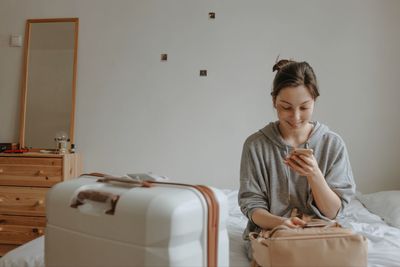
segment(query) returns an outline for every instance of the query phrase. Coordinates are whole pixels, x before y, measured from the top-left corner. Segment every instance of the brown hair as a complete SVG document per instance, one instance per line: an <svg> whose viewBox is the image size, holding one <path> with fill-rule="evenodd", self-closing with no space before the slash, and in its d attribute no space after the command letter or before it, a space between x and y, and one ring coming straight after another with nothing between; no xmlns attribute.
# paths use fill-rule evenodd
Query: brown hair
<svg viewBox="0 0 400 267"><path fill-rule="evenodd" d="M320 95L319 92L317 81L315 74L311 66L306 62L298 62L291 60L281 59L274 65L272 70L277 72L274 79L273 84L271 95L274 101L279 93L281 89L288 87L295 87L303 85L308 89L310 93L314 100Z"/></svg>

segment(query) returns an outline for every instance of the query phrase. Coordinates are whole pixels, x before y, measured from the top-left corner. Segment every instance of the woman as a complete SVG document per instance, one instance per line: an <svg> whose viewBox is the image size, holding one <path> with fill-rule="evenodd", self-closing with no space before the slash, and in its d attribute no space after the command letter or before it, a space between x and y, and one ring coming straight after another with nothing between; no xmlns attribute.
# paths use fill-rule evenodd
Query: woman
<svg viewBox="0 0 400 267"><path fill-rule="evenodd" d="M240 187L238 199L241 210L248 217L249 221L243 236L248 241L248 233L274 227L283 224L289 227L302 227L306 222L299 217L291 215L294 208L302 214L327 219L334 219L343 208L350 200L355 191L355 186L351 168L345 144L339 135L329 130L327 126L311 120L316 99L319 95L317 81L312 67L306 62L297 62L290 60L281 60L274 65L273 70L277 72L273 82L272 95L273 105L277 112L278 121L270 123L262 129L248 137L244 144L242 155L240 173ZM295 154L290 152L298 148L311 149L309 154L303 153Z"/></svg>

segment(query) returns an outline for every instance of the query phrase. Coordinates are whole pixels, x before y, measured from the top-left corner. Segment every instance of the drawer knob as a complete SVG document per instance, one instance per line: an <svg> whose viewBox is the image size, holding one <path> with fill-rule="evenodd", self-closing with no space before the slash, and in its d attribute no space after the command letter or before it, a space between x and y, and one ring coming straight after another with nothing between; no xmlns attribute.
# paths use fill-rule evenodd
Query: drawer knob
<svg viewBox="0 0 400 267"><path fill-rule="evenodd" d="M36 202L34 206L42 206L44 204L44 200L41 199L37 201Z"/></svg>
<svg viewBox="0 0 400 267"><path fill-rule="evenodd" d="M32 232L40 235L43 235L44 231L42 229L34 228L33 227Z"/></svg>
<svg viewBox="0 0 400 267"><path fill-rule="evenodd" d="M39 170L37 173L37 175L43 175L44 173L44 171L43 170Z"/></svg>
<svg viewBox="0 0 400 267"><path fill-rule="evenodd" d="M0 169L0 173L3 173L4 172L3 169Z"/></svg>

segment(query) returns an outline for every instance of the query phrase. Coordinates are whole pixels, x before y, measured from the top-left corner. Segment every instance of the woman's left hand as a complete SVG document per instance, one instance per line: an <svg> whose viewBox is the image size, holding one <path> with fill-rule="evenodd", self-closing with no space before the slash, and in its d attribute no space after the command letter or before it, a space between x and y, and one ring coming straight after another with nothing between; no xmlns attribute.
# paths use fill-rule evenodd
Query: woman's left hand
<svg viewBox="0 0 400 267"><path fill-rule="evenodd" d="M302 176L311 177L309 178L314 177L320 174L321 174L318 164L314 156L315 155L293 154L284 160L284 161L291 169L298 173Z"/></svg>

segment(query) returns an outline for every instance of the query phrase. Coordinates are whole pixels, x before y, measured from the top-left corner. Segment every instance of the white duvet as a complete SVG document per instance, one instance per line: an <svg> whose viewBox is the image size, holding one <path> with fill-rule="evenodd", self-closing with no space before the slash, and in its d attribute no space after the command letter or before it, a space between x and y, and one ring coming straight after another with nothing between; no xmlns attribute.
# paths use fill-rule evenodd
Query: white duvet
<svg viewBox="0 0 400 267"><path fill-rule="evenodd" d="M383 266L387 267L392 266L400 266L400 229L388 225L378 216L369 212L361 203L358 199L353 199L350 205L344 212L342 216L338 220L344 227L348 227L368 238L368 266Z"/></svg>
<svg viewBox="0 0 400 267"><path fill-rule="evenodd" d="M368 266L383 267L400 266L400 229L388 226L380 217L369 212L357 199L353 199L349 206L338 220L344 227L349 227L362 234L368 238ZM241 213L237 204L237 191L229 190L224 190L229 202L229 211L228 228L230 244L230 266L241 267L251 265L246 256L242 234L248 220ZM0 267L44 267L44 238L40 237L10 252L0 259Z"/></svg>

